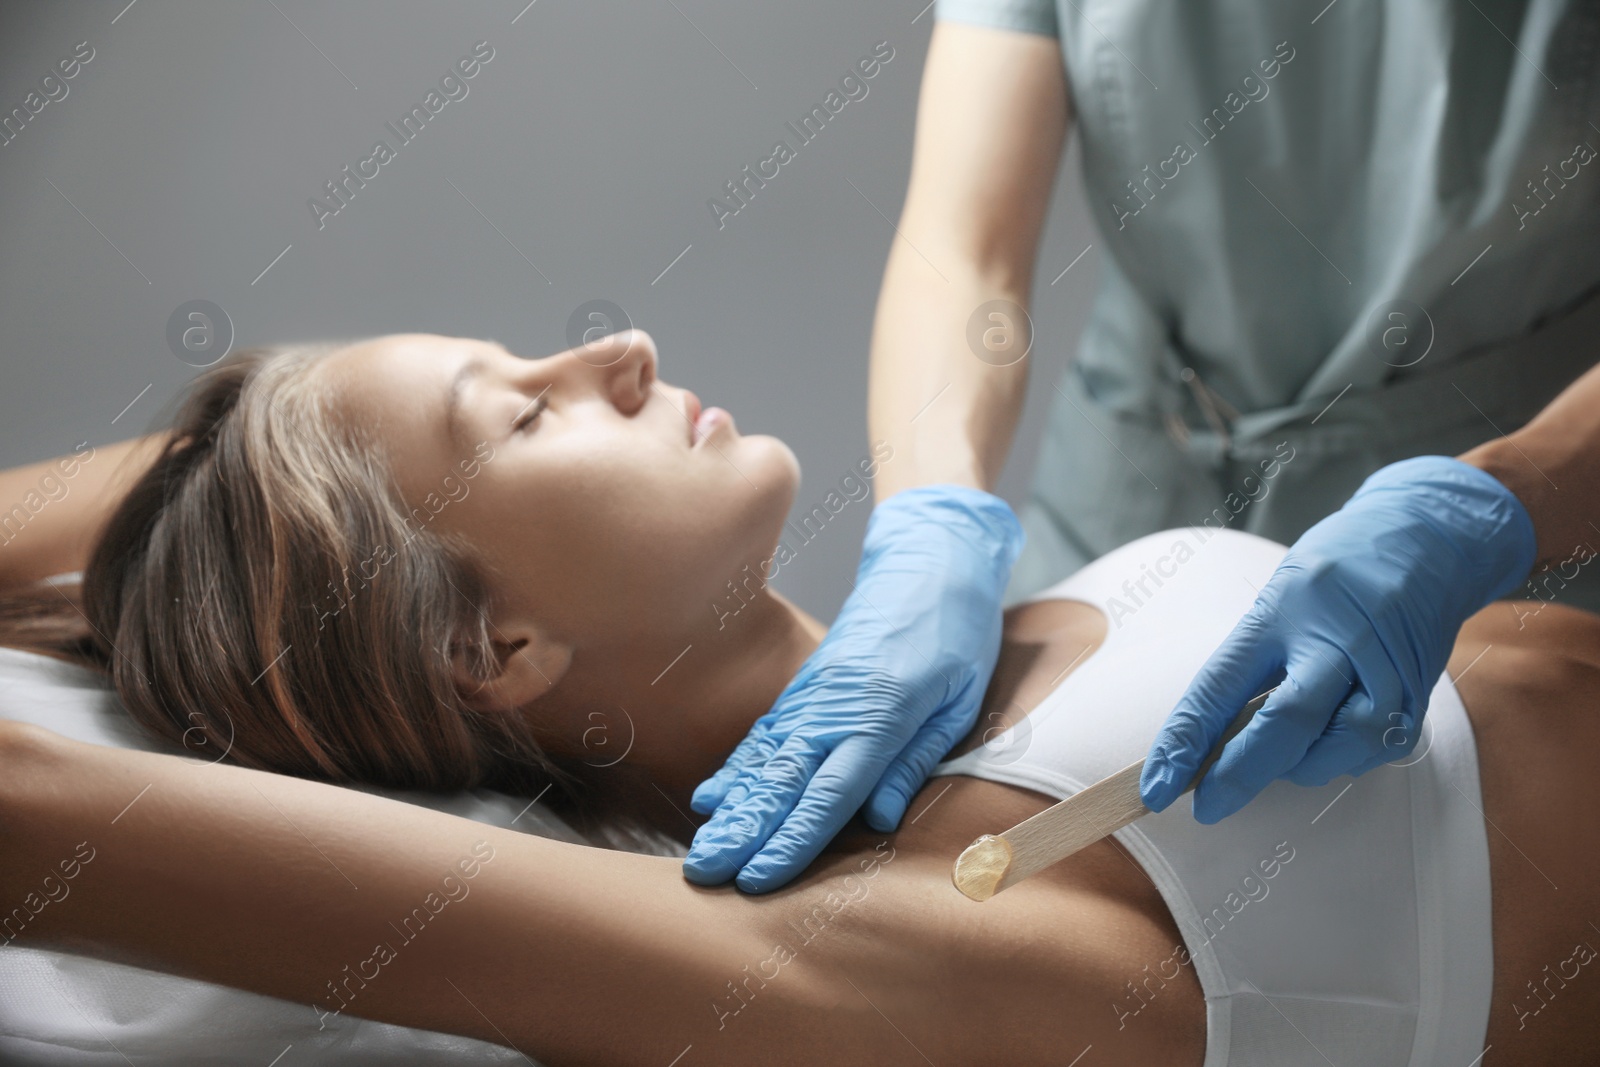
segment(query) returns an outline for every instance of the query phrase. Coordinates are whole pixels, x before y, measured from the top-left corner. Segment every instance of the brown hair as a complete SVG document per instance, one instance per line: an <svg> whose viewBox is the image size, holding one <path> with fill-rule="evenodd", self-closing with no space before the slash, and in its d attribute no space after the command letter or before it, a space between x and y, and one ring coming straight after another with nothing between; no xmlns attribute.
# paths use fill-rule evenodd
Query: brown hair
<svg viewBox="0 0 1600 1067"><path fill-rule="evenodd" d="M530 795L554 780L570 787L576 779L543 752L522 715L475 711L459 692L457 669L485 679L491 662L490 594L467 549L412 522L379 452L335 418L313 370L332 345L246 350L201 374L178 413L169 442L110 518L84 575L81 595L92 649L133 718L153 732L198 752L223 753L239 764L300 776L402 789L449 790L482 785Z"/></svg>

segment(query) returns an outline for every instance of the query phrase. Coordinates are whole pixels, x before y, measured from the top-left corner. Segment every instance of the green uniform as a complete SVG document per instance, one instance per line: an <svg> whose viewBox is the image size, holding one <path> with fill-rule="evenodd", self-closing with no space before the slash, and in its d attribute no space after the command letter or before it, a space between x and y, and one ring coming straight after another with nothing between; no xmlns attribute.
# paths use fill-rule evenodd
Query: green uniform
<svg viewBox="0 0 1600 1067"><path fill-rule="evenodd" d="M1011 600L1044 587L1120 544L1166 526L1229 525L1288 543L1343 502L1376 467L1417 454L1454 454L1520 426L1600 356L1600 3L1353 0L1301 3L1206 0L938 0L937 18L1058 37L1083 150L1083 185L1099 231L1100 288L1075 361L1062 379L1023 520L1029 540L1008 592ZM1600 607L1600 583L1584 573L1557 598Z"/></svg>

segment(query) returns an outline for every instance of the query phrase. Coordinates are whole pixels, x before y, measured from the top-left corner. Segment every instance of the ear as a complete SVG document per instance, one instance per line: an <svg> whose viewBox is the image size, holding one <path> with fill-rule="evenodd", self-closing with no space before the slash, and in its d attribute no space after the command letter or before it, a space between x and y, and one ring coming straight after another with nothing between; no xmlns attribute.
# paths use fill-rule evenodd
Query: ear
<svg viewBox="0 0 1600 1067"><path fill-rule="evenodd" d="M501 619L492 628L491 675L486 681L475 678L458 652L453 659L457 687L467 704L478 711L509 712L525 706L554 689L569 668L572 658L571 646L547 636L531 624Z"/></svg>

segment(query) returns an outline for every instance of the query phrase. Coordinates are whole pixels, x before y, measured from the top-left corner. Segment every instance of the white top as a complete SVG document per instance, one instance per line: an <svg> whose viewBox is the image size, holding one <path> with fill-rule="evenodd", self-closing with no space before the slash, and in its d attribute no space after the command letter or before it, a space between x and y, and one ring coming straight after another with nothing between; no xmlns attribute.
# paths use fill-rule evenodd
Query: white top
<svg viewBox="0 0 1600 1067"><path fill-rule="evenodd" d="M1465 1067L1481 1054L1493 984L1489 865L1471 723L1448 676L1432 692L1423 738L1410 756L1353 780L1346 776L1317 789L1278 780L1242 811L1211 827L1194 821L1189 796L1115 834L1154 881L1178 924L1207 1001L1207 1067L1366 1064ZM1066 797L1142 758L1189 681L1252 603L1287 550L1254 535L1200 528L1157 533L1128 544L1033 598L1081 600L1107 613L1105 643L1022 720L984 747L938 765L934 775L963 774ZM1177 953L1129 974L1123 997L1107 1007L1127 1024L1186 961Z"/></svg>

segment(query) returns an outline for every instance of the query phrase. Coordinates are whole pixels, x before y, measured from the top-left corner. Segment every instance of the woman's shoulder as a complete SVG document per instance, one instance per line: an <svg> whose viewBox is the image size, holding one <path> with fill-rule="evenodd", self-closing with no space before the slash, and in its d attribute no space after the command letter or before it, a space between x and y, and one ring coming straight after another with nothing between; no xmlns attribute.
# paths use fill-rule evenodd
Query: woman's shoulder
<svg viewBox="0 0 1600 1067"><path fill-rule="evenodd" d="M1524 710L1530 706L1572 705L1576 711L1593 709L1600 700L1600 615L1558 603L1535 600L1507 600L1494 602L1468 620L1461 631L1448 667L1474 717L1496 714L1495 708Z"/></svg>

